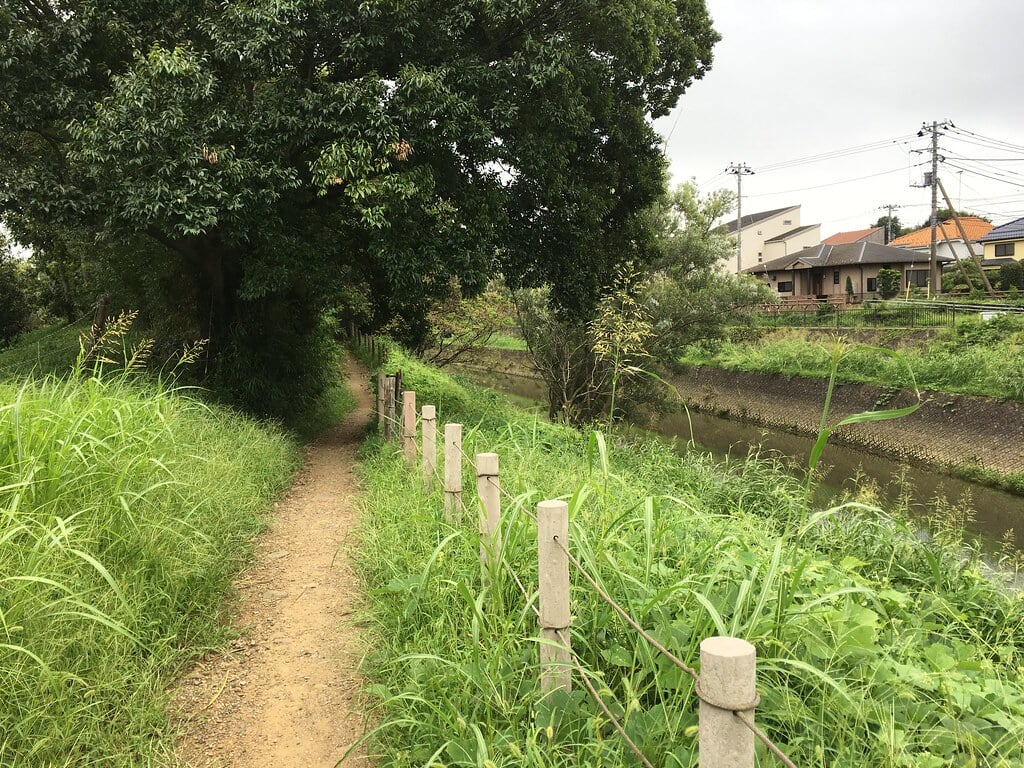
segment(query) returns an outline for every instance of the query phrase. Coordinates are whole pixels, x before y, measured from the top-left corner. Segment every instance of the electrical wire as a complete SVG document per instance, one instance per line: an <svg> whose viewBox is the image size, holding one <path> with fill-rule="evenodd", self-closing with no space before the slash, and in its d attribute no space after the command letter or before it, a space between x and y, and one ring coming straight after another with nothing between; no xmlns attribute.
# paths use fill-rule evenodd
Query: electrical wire
<svg viewBox="0 0 1024 768"><path fill-rule="evenodd" d="M765 173L778 170L835 159L841 158L885 148L913 137L913 134L892 139L881 140L860 145L825 152L800 158L768 164L757 168L757 173Z"/></svg>
<svg viewBox="0 0 1024 768"><path fill-rule="evenodd" d="M799 192L835 186L862 180L882 176L907 170L905 167L898 168L844 180L806 187L779 191L744 195L744 198L762 197ZM918 167L928 164L927 161L910 166L911 168Z"/></svg>

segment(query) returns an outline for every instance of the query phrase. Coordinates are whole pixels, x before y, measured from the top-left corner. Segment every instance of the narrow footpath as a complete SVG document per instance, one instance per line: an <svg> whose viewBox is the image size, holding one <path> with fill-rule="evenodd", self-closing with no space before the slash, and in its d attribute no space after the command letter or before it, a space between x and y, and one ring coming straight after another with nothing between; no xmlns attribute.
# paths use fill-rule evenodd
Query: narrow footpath
<svg viewBox="0 0 1024 768"><path fill-rule="evenodd" d="M347 372L349 383L357 397L357 405L346 421L322 435L307 448L305 464L287 497L278 504L271 527L257 543L254 565L236 583L240 606L235 624L243 633L224 654L207 657L181 681L175 693L175 716L184 733L174 765L190 768L332 768L365 730L364 714L358 703L362 682L357 672L366 644L354 620L361 595L350 557L357 530L356 452L369 422L372 405L366 370L350 361ZM346 768L370 765L361 754L354 753L345 761Z"/></svg>

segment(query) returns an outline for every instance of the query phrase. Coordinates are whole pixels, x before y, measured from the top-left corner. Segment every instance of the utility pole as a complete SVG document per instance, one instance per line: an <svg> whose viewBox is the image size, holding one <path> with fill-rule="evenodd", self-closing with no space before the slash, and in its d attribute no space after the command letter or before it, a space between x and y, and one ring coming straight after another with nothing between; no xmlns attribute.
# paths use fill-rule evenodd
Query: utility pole
<svg viewBox="0 0 1024 768"><path fill-rule="evenodd" d="M892 217L893 211L900 208L901 206L897 204L887 204L879 207L878 210L886 210L887 214L885 243L886 245L893 239L892 226Z"/></svg>
<svg viewBox="0 0 1024 768"><path fill-rule="evenodd" d="M725 172L736 176L737 184L737 275L741 273L742 269L741 261L742 251L742 177L745 175L752 175L754 172L744 163L739 164L731 163L727 168Z"/></svg>
<svg viewBox="0 0 1024 768"><path fill-rule="evenodd" d="M929 296L939 293L941 289L941 280L936 287L935 274L937 259L937 201L938 197L937 178L938 160L939 162L938 143L939 131L952 125L947 121L940 122L934 121L930 124L924 123L917 134L920 138L931 133L931 169L929 183L931 190L931 214L930 219L931 227L928 282Z"/></svg>

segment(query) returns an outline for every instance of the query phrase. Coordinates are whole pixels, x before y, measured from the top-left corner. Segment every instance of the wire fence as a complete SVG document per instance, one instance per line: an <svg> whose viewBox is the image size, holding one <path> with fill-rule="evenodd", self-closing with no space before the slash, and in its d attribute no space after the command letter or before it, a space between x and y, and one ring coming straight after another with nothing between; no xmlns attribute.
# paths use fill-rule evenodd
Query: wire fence
<svg viewBox="0 0 1024 768"><path fill-rule="evenodd" d="M673 653L647 631L600 583L570 550L568 543L555 534L551 541L572 568L603 602L648 644L672 664L692 679L694 696L712 710L730 714L737 725L747 730L787 768L797 768L791 759L754 723L753 713L760 701L755 691L752 701L731 702L717 693L706 690L699 672ZM479 469L479 458L487 454L470 455L462 446L461 425L457 425L458 442L445 441L445 472L438 471L435 460L431 465L430 478L444 489L446 498L451 498L466 520L479 519L483 527L488 502L481 493L478 497L480 509L473 511L463 498L461 480L463 463L470 466L481 481L496 489L500 497L506 499L514 511L523 514L538 526L538 546L542 545L540 518L526 507L530 495L515 496L502 486L497 476L481 476ZM564 648L565 658L590 696L629 749L645 767L653 768L653 764L630 736L591 680L592 674L571 646L571 633L568 627L548 627ZM543 582L539 591L533 594L503 554L498 552L498 562L511 579L527 607L535 613L543 631L542 611L545 599ZM397 394L392 387L390 391L395 401L379 409L378 418L381 425L414 424L417 431L419 422L413 417L400 418L390 415L398 407ZM457 462L458 488L452 488L451 462ZM427 456L420 445L416 450L421 456L405 458L412 463ZM397 429L391 433L409 437ZM751 750L749 766L753 766L753 754ZM538 569L545 567L539 562ZM737 764L737 768L748 764Z"/></svg>

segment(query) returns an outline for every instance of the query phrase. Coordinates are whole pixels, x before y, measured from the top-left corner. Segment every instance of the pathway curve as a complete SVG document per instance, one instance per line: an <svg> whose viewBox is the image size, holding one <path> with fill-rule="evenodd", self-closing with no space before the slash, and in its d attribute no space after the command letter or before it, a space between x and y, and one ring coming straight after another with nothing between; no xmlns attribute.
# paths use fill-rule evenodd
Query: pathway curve
<svg viewBox="0 0 1024 768"><path fill-rule="evenodd" d="M206 658L182 680L175 692L175 712L183 733L176 765L192 768L332 768L364 730L364 715L358 704L362 681L357 672L365 645L360 632L351 619L359 604L360 590L350 557L357 530L356 452L367 427L372 405L366 370L350 362L347 373L359 403L345 422L322 435L307 448L304 466L287 497L279 503L272 526L257 542L254 565L236 582L241 608L235 625L245 630L224 654ZM370 765L356 753L345 762L345 768Z"/></svg>

